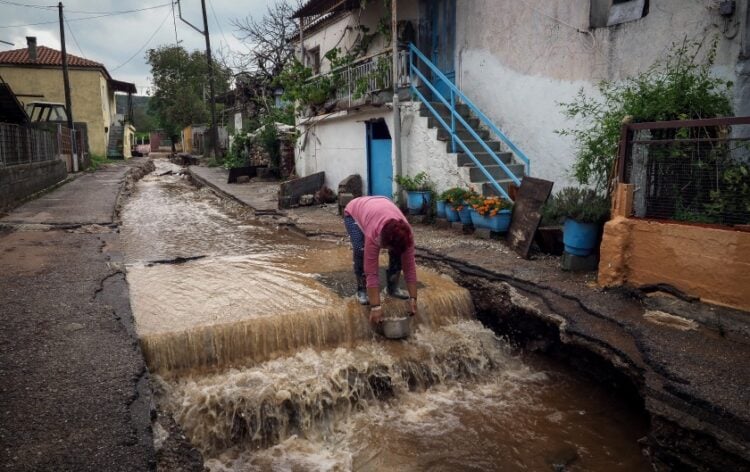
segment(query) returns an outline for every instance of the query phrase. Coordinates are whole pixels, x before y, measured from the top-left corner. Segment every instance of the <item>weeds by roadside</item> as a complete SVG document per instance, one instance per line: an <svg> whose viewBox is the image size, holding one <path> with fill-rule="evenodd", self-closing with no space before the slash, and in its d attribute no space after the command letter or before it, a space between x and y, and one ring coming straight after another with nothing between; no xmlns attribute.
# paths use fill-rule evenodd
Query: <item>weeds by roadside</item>
<svg viewBox="0 0 750 472"><path fill-rule="evenodd" d="M91 154L90 158L91 162L90 166L85 170L89 172L93 172L97 170L102 165L106 164L115 163L116 161L109 159L105 156L95 154Z"/></svg>

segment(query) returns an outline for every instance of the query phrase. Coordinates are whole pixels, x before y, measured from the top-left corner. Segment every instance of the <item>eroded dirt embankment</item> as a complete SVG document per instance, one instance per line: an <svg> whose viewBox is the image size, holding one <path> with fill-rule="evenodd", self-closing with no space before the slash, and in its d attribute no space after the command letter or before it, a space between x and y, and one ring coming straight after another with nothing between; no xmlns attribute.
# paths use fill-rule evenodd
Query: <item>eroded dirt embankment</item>
<svg viewBox="0 0 750 472"><path fill-rule="evenodd" d="M553 283L531 282L423 248L418 251L420 262L450 275L460 284L471 291L478 318L501 335L506 336L524 350L534 351L562 359L596 381L607 384L616 392L634 401L635 405L645 409L650 418L650 432L640 442L657 470L750 470L750 426L747 420L748 393L742 386L747 380L746 356L750 350L746 338L702 327L684 330L667 325L645 322L643 316L647 304L625 292L598 294L591 290L565 290Z"/></svg>

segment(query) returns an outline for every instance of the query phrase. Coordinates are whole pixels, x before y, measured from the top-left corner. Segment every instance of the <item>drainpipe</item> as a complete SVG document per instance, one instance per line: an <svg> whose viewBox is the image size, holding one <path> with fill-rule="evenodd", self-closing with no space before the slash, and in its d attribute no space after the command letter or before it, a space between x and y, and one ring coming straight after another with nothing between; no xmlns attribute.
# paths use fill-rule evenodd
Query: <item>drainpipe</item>
<svg viewBox="0 0 750 472"><path fill-rule="evenodd" d="M402 175L401 134L401 118L398 93L398 62L399 64L398 51L397 10L397 0L391 0L392 6L392 22L391 26L392 30L392 74L393 96L393 150L396 175ZM397 194L401 189L397 184Z"/></svg>

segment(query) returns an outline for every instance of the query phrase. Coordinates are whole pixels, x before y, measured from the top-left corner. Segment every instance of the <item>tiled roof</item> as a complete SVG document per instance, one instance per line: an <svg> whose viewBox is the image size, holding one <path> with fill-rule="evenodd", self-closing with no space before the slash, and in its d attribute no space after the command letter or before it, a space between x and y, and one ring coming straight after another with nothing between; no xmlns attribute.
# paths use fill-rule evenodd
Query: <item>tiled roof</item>
<svg viewBox="0 0 750 472"><path fill-rule="evenodd" d="M62 55L60 51L43 46L37 46L37 62L31 61L27 48L18 49L0 52L0 64L31 65L62 66ZM69 66L74 67L100 68L105 69L103 64L73 55L67 54Z"/></svg>

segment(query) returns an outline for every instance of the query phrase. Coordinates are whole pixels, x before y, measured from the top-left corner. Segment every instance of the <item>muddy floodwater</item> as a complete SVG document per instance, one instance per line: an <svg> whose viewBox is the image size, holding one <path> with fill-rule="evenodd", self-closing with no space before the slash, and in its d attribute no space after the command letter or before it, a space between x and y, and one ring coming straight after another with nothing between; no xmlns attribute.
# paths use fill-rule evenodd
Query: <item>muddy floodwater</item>
<svg viewBox="0 0 750 472"><path fill-rule="evenodd" d="M478 470L650 470L636 443L648 427L640 415L609 392L586 381L560 365L538 357L521 355L474 319L470 294L445 275L420 267L420 316L412 322L413 335L406 341L388 341L371 331L364 312L352 297L351 255L345 241L314 241L261 223L239 205L221 200L209 190L196 188L169 162L157 161L157 171L140 181L122 213L128 279L139 338L155 383L160 407L174 418L201 453L211 471L281 470L440 471ZM385 313L404 314L404 302L385 300Z"/></svg>

